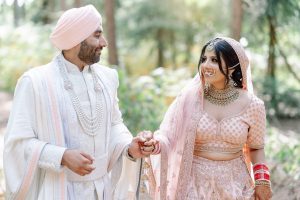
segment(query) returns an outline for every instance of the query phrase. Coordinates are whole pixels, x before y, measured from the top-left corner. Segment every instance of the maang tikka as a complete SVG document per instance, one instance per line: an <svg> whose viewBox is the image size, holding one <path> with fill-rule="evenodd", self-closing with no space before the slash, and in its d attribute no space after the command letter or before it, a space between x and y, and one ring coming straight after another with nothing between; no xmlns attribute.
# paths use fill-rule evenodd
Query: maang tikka
<svg viewBox="0 0 300 200"><path fill-rule="evenodd" d="M220 38L217 38L215 39L210 42L209 43L207 46L205 50L211 52L209 51L214 51L215 49L216 42L217 43L222 40L218 39Z"/></svg>

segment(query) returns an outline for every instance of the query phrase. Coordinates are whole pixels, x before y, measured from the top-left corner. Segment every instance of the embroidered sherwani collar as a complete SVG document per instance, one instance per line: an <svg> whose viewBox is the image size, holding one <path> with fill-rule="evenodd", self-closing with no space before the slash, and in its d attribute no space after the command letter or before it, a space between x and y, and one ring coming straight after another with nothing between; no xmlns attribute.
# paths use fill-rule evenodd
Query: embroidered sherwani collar
<svg viewBox="0 0 300 200"><path fill-rule="evenodd" d="M68 73L73 74L78 74L90 72L90 67L89 65L85 65L82 71L82 73L79 69L78 66L77 66L66 59L65 58L63 54L61 55L63 56L61 56L64 62Z"/></svg>

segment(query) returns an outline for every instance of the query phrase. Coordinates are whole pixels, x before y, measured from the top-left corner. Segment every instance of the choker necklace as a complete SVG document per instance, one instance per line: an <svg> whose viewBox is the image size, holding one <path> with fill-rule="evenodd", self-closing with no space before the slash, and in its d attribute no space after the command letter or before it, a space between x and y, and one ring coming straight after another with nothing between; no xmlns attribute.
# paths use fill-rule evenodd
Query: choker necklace
<svg viewBox="0 0 300 200"><path fill-rule="evenodd" d="M96 98L95 117L90 117L84 113L84 112L80 103L80 101L74 90L73 85L68 76L65 64L63 60L62 55L58 55L56 59L59 69L60 72L64 82L64 87L68 92L70 97L76 113L79 121L85 133L91 136L93 136L97 135L97 130L99 130L103 121L103 105L102 98L100 98L101 92L103 92L101 87L97 80L96 74L93 67L90 67L93 80L94 88L96 94Z"/></svg>
<svg viewBox="0 0 300 200"><path fill-rule="evenodd" d="M229 84L222 90L218 90L211 85L211 86L206 85L204 91L204 98L208 100L211 103L220 106L225 106L229 104L235 100L239 97L239 91Z"/></svg>

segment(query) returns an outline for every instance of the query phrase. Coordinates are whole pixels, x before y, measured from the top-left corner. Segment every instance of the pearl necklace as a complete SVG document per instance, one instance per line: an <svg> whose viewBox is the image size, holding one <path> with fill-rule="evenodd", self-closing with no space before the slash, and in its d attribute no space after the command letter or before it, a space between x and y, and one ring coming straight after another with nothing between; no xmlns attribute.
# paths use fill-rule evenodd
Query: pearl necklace
<svg viewBox="0 0 300 200"><path fill-rule="evenodd" d="M93 80L95 93L96 93L96 100L95 117L90 117L84 113L84 112L80 103L80 101L74 90L73 85L68 76L65 64L61 56L63 55L58 55L60 56L57 56L56 60L58 64L60 72L64 82L64 87L68 92L75 110L79 121L85 133L91 136L93 136L97 135L97 130L99 130L102 124L103 120L103 103L102 98L100 98L101 93L103 93L103 91L100 85L97 80L96 74L93 67L91 67L91 72Z"/></svg>
<svg viewBox="0 0 300 200"><path fill-rule="evenodd" d="M237 89L230 85L228 85L225 89L221 90L218 90L216 89L212 86L205 86L204 93L204 98L208 100L211 103L220 106L225 106L237 99L239 97L239 93Z"/></svg>

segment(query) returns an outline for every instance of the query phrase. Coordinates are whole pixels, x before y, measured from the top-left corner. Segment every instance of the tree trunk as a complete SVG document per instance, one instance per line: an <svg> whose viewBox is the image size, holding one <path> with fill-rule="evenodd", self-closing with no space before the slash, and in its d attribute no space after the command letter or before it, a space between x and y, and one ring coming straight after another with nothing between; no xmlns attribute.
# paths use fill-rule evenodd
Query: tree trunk
<svg viewBox="0 0 300 200"><path fill-rule="evenodd" d="M61 11L62 9L63 11L66 10L66 0L60 0Z"/></svg>
<svg viewBox="0 0 300 200"><path fill-rule="evenodd" d="M17 0L15 0L13 4L13 8L14 20L14 26L17 27L19 26L20 15L19 8Z"/></svg>
<svg viewBox="0 0 300 200"><path fill-rule="evenodd" d="M4 4L0 4L0 12L1 16L0 20L3 21L5 20L4 5L6 4L2 3Z"/></svg>
<svg viewBox="0 0 300 200"><path fill-rule="evenodd" d="M55 7L56 3L55 0L51 0L50 2L49 0L49 9L50 13L56 12L55 11Z"/></svg>
<svg viewBox="0 0 300 200"><path fill-rule="evenodd" d="M26 18L26 10L25 3L23 3L19 8L19 14L20 12L19 17L20 15L20 20L24 21Z"/></svg>
<svg viewBox="0 0 300 200"><path fill-rule="evenodd" d="M157 66L158 67L163 67L164 65L164 48L163 33L163 29L159 29L157 32L156 36L157 38L156 37L158 51Z"/></svg>
<svg viewBox="0 0 300 200"><path fill-rule="evenodd" d="M51 23L51 16L50 16L51 14L49 10L50 4L51 3L47 0L43 0L42 3L42 8L43 14L41 18L41 19L43 23L43 24L47 24Z"/></svg>
<svg viewBox="0 0 300 200"><path fill-rule="evenodd" d="M176 37L174 32L171 32L170 34L170 38L172 53L172 63L174 68L176 69L177 67L177 62L176 60L178 52L177 53L176 42Z"/></svg>
<svg viewBox="0 0 300 200"><path fill-rule="evenodd" d="M118 60L118 56L116 40L116 36L115 19L115 4L114 0L105 0L104 4L105 10L106 24L107 32L108 48L108 59L109 63L113 65L117 65L119 64Z"/></svg>
<svg viewBox="0 0 300 200"><path fill-rule="evenodd" d="M269 28L269 49L268 62L267 71L267 75L273 78L275 78L276 70L275 51L276 45L276 28L274 20L269 14L267 17Z"/></svg>
<svg viewBox="0 0 300 200"><path fill-rule="evenodd" d="M190 61L192 56L192 48L194 44L194 34L192 34L194 31L189 32L191 33L186 33L185 36L185 44L186 48L184 49L186 49L185 56L185 61L184 59L185 64L189 64ZM192 30L192 28L193 27L187 26L186 25L186 30L187 30L191 29Z"/></svg>
<svg viewBox="0 0 300 200"><path fill-rule="evenodd" d="M266 79L268 82L268 86L267 84L268 91L271 96L271 104L272 106L275 110L275 116L278 112L278 101L277 88L278 88L276 76L276 57L275 53L277 40L276 39L276 27L275 20L272 16L268 15L267 16L267 20L269 27L269 53L268 58L267 75Z"/></svg>
<svg viewBox="0 0 300 200"><path fill-rule="evenodd" d="M76 8L81 7L81 0L75 0L74 5L74 7L78 7Z"/></svg>
<svg viewBox="0 0 300 200"><path fill-rule="evenodd" d="M238 41L240 40L242 28L243 11L242 4L242 0L233 0L231 1L232 5L232 13L231 30L231 34L232 38L233 38Z"/></svg>

